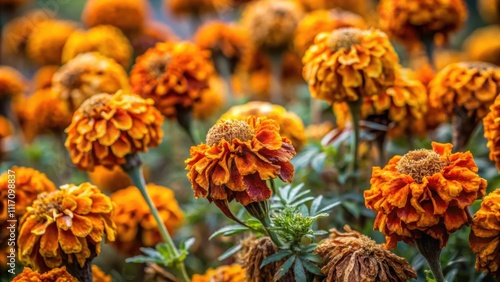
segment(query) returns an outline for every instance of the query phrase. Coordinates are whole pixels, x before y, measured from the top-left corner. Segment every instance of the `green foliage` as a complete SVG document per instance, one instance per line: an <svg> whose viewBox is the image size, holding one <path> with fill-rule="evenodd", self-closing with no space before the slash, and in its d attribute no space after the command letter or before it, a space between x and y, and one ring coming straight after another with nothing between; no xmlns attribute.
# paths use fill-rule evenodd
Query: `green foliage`
<svg viewBox="0 0 500 282"><path fill-rule="evenodd" d="M133 263L144 263L149 262L154 263L168 267L174 267L178 265L184 261L189 253L189 250L196 240L194 238L190 238L180 243L178 255L174 251L167 243L160 243L156 245L156 248L143 248L139 249L144 253L144 255L140 255L129 258L126 259L126 262Z"/></svg>

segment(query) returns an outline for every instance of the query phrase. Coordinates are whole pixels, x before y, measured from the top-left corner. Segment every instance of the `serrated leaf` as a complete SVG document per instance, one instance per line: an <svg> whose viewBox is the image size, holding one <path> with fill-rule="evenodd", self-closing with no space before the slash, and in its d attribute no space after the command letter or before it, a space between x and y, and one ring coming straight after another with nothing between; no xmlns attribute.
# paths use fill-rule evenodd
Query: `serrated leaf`
<svg viewBox="0 0 500 282"><path fill-rule="evenodd" d="M260 267L261 268L272 262L278 261L292 254L292 252L288 250L284 250L274 254L264 259L261 264Z"/></svg>
<svg viewBox="0 0 500 282"><path fill-rule="evenodd" d="M315 264L309 261L305 260L301 260L302 263L305 269L309 272L315 275L319 276L323 276L323 275L320 268Z"/></svg>
<svg viewBox="0 0 500 282"><path fill-rule="evenodd" d="M234 254L240 250L241 250L242 246L238 244L225 251L223 254L218 257L218 260L221 261L226 259L230 257Z"/></svg>
<svg viewBox="0 0 500 282"><path fill-rule="evenodd" d="M300 259L296 259L295 262L294 268L294 272L295 280L298 281L306 281L306 274L303 266Z"/></svg>
<svg viewBox="0 0 500 282"><path fill-rule="evenodd" d="M248 227L237 224L233 224L233 225L226 226L221 228L213 233L209 238L209 241L217 236L222 235L226 236L235 235L246 231L250 229Z"/></svg>
<svg viewBox="0 0 500 282"><path fill-rule="evenodd" d="M125 259L125 262L130 263L140 263L151 262L161 264L162 264L165 262L161 259L157 259L146 256L140 255L138 256L136 256Z"/></svg>
<svg viewBox="0 0 500 282"><path fill-rule="evenodd" d="M297 256L293 255L291 257L286 260L280 268L278 272L275 274L274 279L276 281L277 281L283 277L290 269L294 262Z"/></svg>

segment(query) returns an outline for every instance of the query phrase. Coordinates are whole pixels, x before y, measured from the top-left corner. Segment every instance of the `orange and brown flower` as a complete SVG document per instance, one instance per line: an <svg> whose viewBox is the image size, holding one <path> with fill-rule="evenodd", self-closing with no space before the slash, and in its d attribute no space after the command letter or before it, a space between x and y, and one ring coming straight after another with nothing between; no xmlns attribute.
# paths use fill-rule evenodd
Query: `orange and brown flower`
<svg viewBox="0 0 500 282"><path fill-rule="evenodd" d="M131 43L133 47L135 57L139 56L146 52L149 48L153 48L156 44L160 42L164 42L177 41L178 39L177 35L166 25L160 22L148 21L140 33L134 35L131 39Z"/></svg>
<svg viewBox="0 0 500 282"><path fill-rule="evenodd" d="M500 189L497 189L486 196L481 204L481 207L475 215L472 221L472 226L469 241L470 248L476 255L476 262L475 267L477 270L489 273L498 279L500 278Z"/></svg>
<svg viewBox="0 0 500 282"><path fill-rule="evenodd" d="M245 282L245 271L240 264L234 264L232 265L224 265L219 267L215 269L208 269L203 275L199 274L195 274L192 278L192 282L210 282L214 281L221 282Z"/></svg>
<svg viewBox="0 0 500 282"><path fill-rule="evenodd" d="M7 66L0 66L0 99L9 98L15 98L23 95L26 90L26 83L25 79L21 73L15 69Z"/></svg>
<svg viewBox="0 0 500 282"><path fill-rule="evenodd" d="M33 78L35 90L46 89L51 88L52 84L52 80L55 73L59 70L59 66L57 65L47 65L38 69Z"/></svg>
<svg viewBox="0 0 500 282"><path fill-rule="evenodd" d="M360 97L376 95L384 91L394 84L396 70L398 63L398 58L387 36L382 32L376 29L362 30L355 28L341 28L329 33L321 33L315 39L314 43L307 51L303 58L303 75L309 86L312 96L332 103L357 101Z"/></svg>
<svg viewBox="0 0 500 282"><path fill-rule="evenodd" d="M468 60L475 61L479 61L500 65L500 27L496 25L489 26L477 29L468 37L464 43L464 49L467 55Z"/></svg>
<svg viewBox="0 0 500 282"><path fill-rule="evenodd" d="M66 127L71 123L72 113L68 107L67 103L55 92L49 88L45 88L37 91L28 98L24 104L26 105L26 109L24 117L26 123L36 135L41 134L55 132L63 132Z"/></svg>
<svg viewBox="0 0 500 282"><path fill-rule="evenodd" d="M225 93L228 91L224 82L223 79L217 76L213 76L209 82L210 87L202 91L199 101L193 105L192 112L193 110L193 117L197 119L204 120L208 118L214 114L218 112L224 107L226 103L225 98Z"/></svg>
<svg viewBox="0 0 500 282"><path fill-rule="evenodd" d="M385 234L387 247L393 249L398 241L404 241L410 244L424 236L429 236L439 242L441 247L446 246L449 234L470 223L470 216L468 208L475 200L484 196L486 189L487 182L477 174L478 169L470 152L462 153L452 153L453 145L432 142L432 150L423 149L411 151L402 157L398 155L392 158L384 168L374 167L372 174L370 189L364 192L365 205L377 213L373 228Z"/></svg>
<svg viewBox="0 0 500 282"><path fill-rule="evenodd" d="M150 49L144 54L136 59L136 63L131 70L130 81L133 91L145 98L150 98L155 101L155 105L165 117L172 119L176 117L179 111L190 110L193 106L200 98L202 92L209 87L209 80L214 72L213 66L209 59L210 56L208 51L203 51L197 46L191 43L185 42L168 42L166 43L158 43L154 48Z"/></svg>
<svg viewBox="0 0 500 282"><path fill-rule="evenodd" d="M163 122L163 118L158 110L152 106L154 102L150 99L144 99L134 94L120 91L113 95L107 94L95 95L85 101L73 115L72 124L65 130L68 135L65 143L65 147L69 150L72 161L78 168L91 171L99 164L111 169L114 165L121 165L126 163L125 156L136 153L147 151L149 147L155 147L162 141L163 133L161 126Z"/></svg>
<svg viewBox="0 0 500 282"><path fill-rule="evenodd" d="M122 30L126 35L132 35L139 32L143 29L147 16L148 1L142 0L90 0L85 3L85 6L82 15L82 22L86 25L90 27L101 25L112 25Z"/></svg>
<svg viewBox="0 0 500 282"><path fill-rule="evenodd" d="M58 94L60 98L65 100L70 111L75 111L85 100L94 95L102 93L114 93L119 90L129 91L130 87L128 82L128 78L124 68L113 60L95 52L78 55L63 66L54 75L52 85L52 91Z"/></svg>
<svg viewBox="0 0 500 282"><path fill-rule="evenodd" d="M115 192L111 195L111 199L116 205L114 221L117 228L117 236L114 244L120 252L131 255L138 254L140 247L153 247L162 242L162 238L159 232L157 224L146 202L142 197L140 191L134 186L129 187ZM147 184L146 188L163 222L169 233L173 234L183 221L183 213L179 207L173 191L168 188L152 184ZM134 201L133 205L129 204Z"/></svg>
<svg viewBox="0 0 500 282"><path fill-rule="evenodd" d="M103 272L97 265L92 265L92 276L93 282L112 282L112 277Z"/></svg>
<svg viewBox="0 0 500 282"><path fill-rule="evenodd" d="M494 161L497 168L500 172L500 118L500 96L498 96L490 107L490 111L483 120L484 135L487 140L487 146L490 151L489 156L490 160Z"/></svg>
<svg viewBox="0 0 500 282"><path fill-rule="evenodd" d="M297 0L303 6L306 11L320 10L329 9L342 9L348 11L350 11L363 16L364 17L370 16L368 12L372 11L375 6L372 0Z"/></svg>
<svg viewBox="0 0 500 282"><path fill-rule="evenodd" d="M3 139L14 134L14 128L11 122L5 117L0 115L0 148L1 146L1 139ZM1 153L1 147L0 149L0 155Z"/></svg>
<svg viewBox="0 0 500 282"><path fill-rule="evenodd" d="M11 282L78 282L78 280L67 271L65 266L51 269L49 271L42 273L35 271L28 267L24 267L23 271L14 278Z"/></svg>
<svg viewBox="0 0 500 282"><path fill-rule="evenodd" d="M78 186L71 184L61 186L59 190L47 193L41 193L31 206L26 208L26 212L20 221L18 243L20 261L24 264L33 267L38 270L45 271L64 265L78 265L82 267L100 253L101 243L104 237L107 241L114 241L116 233L116 227L112 220L114 206L109 197L101 193L97 187L86 182Z"/></svg>
<svg viewBox="0 0 500 282"><path fill-rule="evenodd" d="M101 166L95 166L93 171L89 173L89 177L93 183L103 191L110 192L114 192L118 190L126 188L133 185L131 180L129 176L123 170L120 166L115 166L111 169Z"/></svg>
<svg viewBox="0 0 500 282"><path fill-rule="evenodd" d="M166 1L166 5L171 13L178 16L184 16L189 15L197 17L204 14L212 13L224 10L231 6L231 0L170 0Z"/></svg>

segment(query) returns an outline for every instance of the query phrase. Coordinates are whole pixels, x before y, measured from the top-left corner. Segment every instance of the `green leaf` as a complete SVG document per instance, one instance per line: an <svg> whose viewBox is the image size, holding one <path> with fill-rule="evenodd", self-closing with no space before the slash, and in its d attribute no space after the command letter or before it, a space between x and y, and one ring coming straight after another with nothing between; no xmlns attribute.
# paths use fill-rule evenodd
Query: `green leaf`
<svg viewBox="0 0 500 282"><path fill-rule="evenodd" d="M320 195L319 196L315 198L313 202L312 201L310 209L310 213L313 217L316 214L319 207L320 206L324 196Z"/></svg>
<svg viewBox="0 0 500 282"><path fill-rule="evenodd" d="M195 238L193 237L186 239L185 241L181 242L180 246L180 250L186 250L186 251L190 249L195 242Z"/></svg>
<svg viewBox="0 0 500 282"><path fill-rule="evenodd" d="M323 275L320 268L315 264L310 262L310 261L305 260L301 260L302 263L305 269L309 272L315 275L319 276L323 276Z"/></svg>
<svg viewBox="0 0 500 282"><path fill-rule="evenodd" d="M163 257L156 249L143 247L139 249L149 257L156 259L163 259Z"/></svg>
<svg viewBox="0 0 500 282"><path fill-rule="evenodd" d="M160 253L163 258L172 259L174 255L169 247L166 243L158 243L156 246L156 250Z"/></svg>
<svg viewBox="0 0 500 282"><path fill-rule="evenodd" d="M142 255L138 255L138 256L131 257L126 259L125 262L130 263L140 263L151 262L160 264L164 264L164 261L161 259L157 259Z"/></svg>
<svg viewBox="0 0 500 282"><path fill-rule="evenodd" d="M305 254L301 254L300 257L303 260L305 260L317 263L322 263L322 261L321 257L316 254L311 253L307 253Z"/></svg>
<svg viewBox="0 0 500 282"><path fill-rule="evenodd" d="M361 211L359 206L356 203L352 202L342 202L342 204L356 219L359 218L360 214Z"/></svg>
<svg viewBox="0 0 500 282"><path fill-rule="evenodd" d="M436 282L436 280L433 275L431 271L429 270L425 270L425 281L428 282Z"/></svg>
<svg viewBox="0 0 500 282"><path fill-rule="evenodd" d="M298 281L306 281L306 274L303 266L300 259L296 259L295 262L294 268L294 272L295 280Z"/></svg>
<svg viewBox="0 0 500 282"><path fill-rule="evenodd" d="M314 157L311 162L311 166L314 171L319 174L320 173L323 171L325 162L327 157L326 153L322 152Z"/></svg>
<svg viewBox="0 0 500 282"><path fill-rule="evenodd" d="M312 217L313 216L317 214L326 213L330 213L332 209L341 204L342 204L342 201L337 201L324 207L319 210L314 214L311 213Z"/></svg>
<svg viewBox="0 0 500 282"><path fill-rule="evenodd" d="M272 262L278 261L290 255L292 255L292 252L288 250L283 250L268 257L263 260L260 266L260 268L261 268Z"/></svg>
<svg viewBox="0 0 500 282"><path fill-rule="evenodd" d="M226 259L230 257L234 254L241 250L242 246L238 244L225 251L223 254L218 257L218 260L221 261Z"/></svg>
<svg viewBox="0 0 500 282"><path fill-rule="evenodd" d="M318 231L314 231L313 235L318 236L326 235L330 233L329 232L324 230L316 230Z"/></svg>
<svg viewBox="0 0 500 282"><path fill-rule="evenodd" d="M210 240L217 236L221 235L228 236L237 234L242 233L250 229L248 227L237 224L233 224L235 225L231 225L223 227L213 233L209 238L209 240Z"/></svg>
<svg viewBox="0 0 500 282"><path fill-rule="evenodd" d="M280 268L278 272L275 274L274 279L276 281L277 281L283 277L290 269L294 262L297 256L293 255L291 257L286 260Z"/></svg>

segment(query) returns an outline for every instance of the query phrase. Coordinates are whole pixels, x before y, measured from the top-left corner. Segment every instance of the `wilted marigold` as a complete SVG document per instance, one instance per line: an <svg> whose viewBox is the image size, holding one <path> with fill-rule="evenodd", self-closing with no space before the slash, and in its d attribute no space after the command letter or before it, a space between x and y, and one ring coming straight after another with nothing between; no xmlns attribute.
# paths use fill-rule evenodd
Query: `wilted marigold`
<svg viewBox="0 0 500 282"><path fill-rule="evenodd" d="M178 111L187 110L191 109L196 102L200 99L201 92L209 87L209 80L214 72L213 66L209 59L209 51L203 51L197 46L188 42L169 42L165 43L158 43L154 48L150 49L136 60L136 64L132 68L130 76L130 81L133 91L145 98L151 98L155 101L155 105L165 117L172 119L176 117Z"/></svg>
<svg viewBox="0 0 500 282"><path fill-rule="evenodd" d="M309 85L312 96L332 103L356 101L363 96L377 95L394 84L395 74L398 63L398 58L387 36L382 32L376 29L362 30L355 28L341 28L329 33L321 33L315 39L314 43L307 51L302 60L304 65L303 74L304 78Z"/></svg>
<svg viewBox="0 0 500 282"><path fill-rule="evenodd" d="M410 244L426 235L439 241L441 248L446 245L449 234L459 229L465 224L469 224L470 216L468 208L475 200L484 196L487 182L477 174L478 169L470 152L462 153L452 153L453 145L432 142L432 150L423 149L411 151L402 157L398 155L392 158L384 168L373 167L370 189L364 192L365 202L366 207L374 210L377 214L373 228L385 234L387 247L393 249L398 241L404 241Z"/></svg>
<svg viewBox="0 0 500 282"><path fill-rule="evenodd" d="M97 187L89 183L84 183L78 186L71 184L61 186L59 190L48 193L41 193L28 209L20 222L18 242L19 252L19 258L22 263L40 270L45 271L66 264L77 264L82 268L88 260L91 260L100 253L101 243L104 237L107 241L114 241L116 233L116 227L112 220L114 206L109 197L101 193Z"/></svg>
<svg viewBox="0 0 500 282"><path fill-rule="evenodd" d="M493 104L490 108L490 112L483 119L484 135L487 140L487 146L490 151L489 156L490 160L494 161L498 170L500 171L500 143L498 142L500 138L500 94L495 100Z"/></svg>
<svg viewBox="0 0 500 282"><path fill-rule="evenodd" d="M500 27L496 25L493 25L477 29L468 37L464 43L464 49L467 55L468 60L475 61L479 61L500 65Z"/></svg>
<svg viewBox="0 0 500 282"><path fill-rule="evenodd" d="M250 116L265 117L270 118L278 122L280 129L280 135L289 139L297 151L305 144L306 140L305 128L302 120L298 115L293 112L287 111L284 107L266 102L254 101L241 105L234 106L221 116L219 120L226 120L230 119L241 120L245 120Z"/></svg>
<svg viewBox="0 0 500 282"><path fill-rule="evenodd" d="M326 239L316 247L315 252L322 258L321 271L326 278L324 281L329 282L341 281L348 282L367 281L380 282L393 281L391 282L407 281L411 278L417 279L417 273L413 268L405 259L394 254L389 251L383 246L378 244L373 240L366 236L356 231L352 231L348 226L344 226L346 233L342 233L333 228L331 231L330 237Z"/></svg>
<svg viewBox="0 0 500 282"><path fill-rule="evenodd" d="M67 62L78 55L78 54L90 52L97 52L109 58L113 59L118 63L125 68L129 66L132 54L132 48L129 41L125 36L120 29L110 25L102 25L93 27L86 31L80 30L74 31L69 37L63 49L62 58L63 63Z"/></svg>
<svg viewBox="0 0 500 282"><path fill-rule="evenodd" d="M85 101L74 114L71 125L66 129L67 137L65 145L70 153L71 159L76 166L81 169L93 171L95 165L101 165L111 169L115 165L126 164L125 155L147 151L149 147L155 147L162 141L163 133L161 126L163 122L163 118L158 110L152 106L154 102L150 99L144 99L134 94L120 91L113 95L107 94L95 95Z"/></svg>
<svg viewBox="0 0 500 282"><path fill-rule="evenodd" d="M192 282L215 282L213 281L220 282L245 282L245 271L240 264L234 264L232 265L224 265L219 267L215 269L208 269L204 275L196 274L192 276Z"/></svg>
<svg viewBox="0 0 500 282"><path fill-rule="evenodd" d="M196 198L203 197L216 204L225 214L228 209L227 204L234 199L245 206L255 202L265 201L271 197L272 191L266 184L266 180L273 179L277 177L288 183L293 179L294 168L290 160L296 153L290 141L279 134L279 125L275 120L263 117L259 118L250 115L246 121L238 120L220 120L209 130L206 139L206 143L191 147L190 156L186 161L188 172L187 176L191 183Z"/></svg>
<svg viewBox="0 0 500 282"><path fill-rule="evenodd" d="M163 241L159 232L157 224L146 202L141 196L140 190L133 186L129 187L115 192L111 196L111 200L117 204L114 220L117 227L117 236L114 244L120 252L132 255L139 254L139 247L152 247ZM165 225L169 233L173 234L183 221L183 213L179 207L173 191L168 188L152 184L147 184L146 188ZM134 201L133 205L129 204Z"/></svg>
<svg viewBox="0 0 500 282"><path fill-rule="evenodd" d="M62 267L50 269L49 271L42 273L35 271L28 267L23 267L23 272L17 275L11 282L78 282L78 280L67 271L65 266Z"/></svg>
<svg viewBox="0 0 500 282"><path fill-rule="evenodd" d="M54 75L52 83L52 91L58 94L61 99L65 100L70 110L75 111L85 100L94 95L102 93L114 93L119 90L129 91L130 87L128 82L128 78L124 68L113 60L98 53L94 52L78 55L63 66Z"/></svg>
<svg viewBox="0 0 500 282"><path fill-rule="evenodd" d="M299 23L295 32L294 43L295 48L300 55L305 54L306 50L313 44L315 36L323 32L331 32L339 28L354 27L362 29L366 27L366 23L362 17L354 13L339 9L334 9L330 10L319 10L308 13Z"/></svg>
<svg viewBox="0 0 500 282"><path fill-rule="evenodd" d="M59 66L57 65L47 65L38 69L38 70L35 74L34 78L33 78L35 90L46 89L51 87L52 85L52 80L55 73L59 70Z"/></svg>
<svg viewBox="0 0 500 282"><path fill-rule="evenodd" d="M26 83L25 79L21 73L15 69L7 66L0 65L0 99L9 98L15 98L18 96L22 96L26 90Z"/></svg>
<svg viewBox="0 0 500 282"><path fill-rule="evenodd" d="M497 278L500 278L500 189L496 189L484 198L480 208L476 213L472 221L472 226L469 241L470 248L476 255L476 261L475 268L479 271L487 272Z"/></svg>
<svg viewBox="0 0 500 282"><path fill-rule="evenodd" d="M195 16L199 16L204 14L222 11L226 9L231 6L231 0L170 0L166 1L166 5L171 13L178 16L190 15Z"/></svg>
<svg viewBox="0 0 500 282"><path fill-rule="evenodd" d="M147 1L143 0L90 0L85 3L85 6L82 15L82 22L86 25L90 27L101 25L112 25L122 30L125 34L130 35L139 32L143 29L147 15Z"/></svg>

